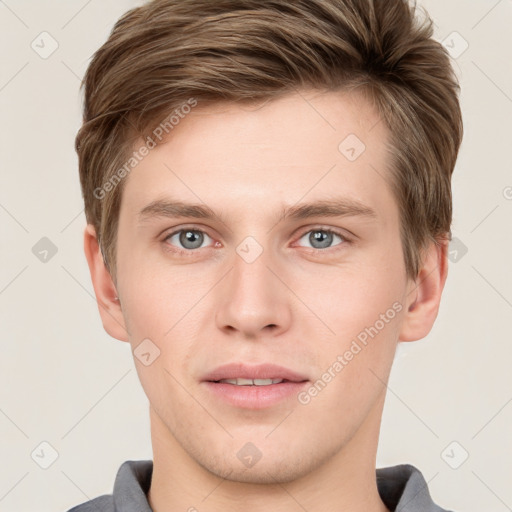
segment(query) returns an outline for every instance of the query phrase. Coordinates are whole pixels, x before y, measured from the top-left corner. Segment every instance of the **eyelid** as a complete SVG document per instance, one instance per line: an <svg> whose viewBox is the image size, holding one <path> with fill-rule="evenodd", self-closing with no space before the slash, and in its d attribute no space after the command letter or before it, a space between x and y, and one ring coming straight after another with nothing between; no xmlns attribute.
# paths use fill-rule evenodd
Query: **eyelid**
<svg viewBox="0 0 512 512"><path fill-rule="evenodd" d="M183 231L194 231L203 233L211 237L206 229L202 227L193 226L189 226L185 225L186 226L182 226L171 228L168 229L170 230L165 230L162 235L164 240L170 237Z"/></svg>
<svg viewBox="0 0 512 512"><path fill-rule="evenodd" d="M165 231L162 237L162 242L166 246L166 250L179 253L184 254L192 255L196 253L201 249L205 249L209 247L203 247L196 249L184 249L171 244L167 242L171 237L184 231L192 231L201 233L205 235L215 242L214 238L203 227L191 226L186 225L184 226L175 227Z"/></svg>
<svg viewBox="0 0 512 512"><path fill-rule="evenodd" d="M328 226L317 225L317 226L310 227L304 228L304 231L299 232L301 233L297 238L302 238L306 234L313 231L322 231L335 234L339 236L348 242L353 240L351 239L356 236L352 234L341 228L339 228Z"/></svg>

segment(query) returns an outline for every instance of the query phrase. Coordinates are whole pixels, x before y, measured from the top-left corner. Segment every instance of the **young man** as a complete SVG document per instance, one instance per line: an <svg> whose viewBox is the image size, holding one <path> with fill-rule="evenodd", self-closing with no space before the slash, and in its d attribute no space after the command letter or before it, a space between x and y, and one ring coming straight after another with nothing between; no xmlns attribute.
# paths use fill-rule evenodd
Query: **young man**
<svg viewBox="0 0 512 512"><path fill-rule="evenodd" d="M84 245L103 326L112 337L131 344L139 377L150 404L153 461L126 461L119 470L112 493L73 508L73 512L278 511L442 511L433 503L421 472L410 464L376 469L376 451L387 382L398 343L425 338L434 323L447 273L447 251L452 213L450 180L463 134L457 84L444 48L432 39L431 23L417 20L414 9L401 0L155 0L124 15L92 61L86 74L84 124L77 137L81 181L87 217Z"/></svg>

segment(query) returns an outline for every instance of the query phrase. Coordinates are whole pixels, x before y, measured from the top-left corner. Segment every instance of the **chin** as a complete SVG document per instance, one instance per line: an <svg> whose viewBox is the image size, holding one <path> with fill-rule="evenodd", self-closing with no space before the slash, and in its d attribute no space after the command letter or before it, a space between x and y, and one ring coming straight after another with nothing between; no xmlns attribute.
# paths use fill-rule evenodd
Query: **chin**
<svg viewBox="0 0 512 512"><path fill-rule="evenodd" d="M298 453L287 452L285 455L282 450L266 457L262 453L260 459L250 467L245 466L237 455L226 459L226 452L217 455L207 460L203 452L199 458L196 458L196 462L209 472L217 477L233 482L253 484L282 484L291 482L301 478L313 471L330 457L321 457L317 449L309 454L305 448Z"/></svg>
<svg viewBox="0 0 512 512"><path fill-rule="evenodd" d="M219 466L205 467L208 471L216 476L231 482L254 484L281 484L293 481L299 478L305 474L300 468L291 464L280 464L277 469L274 463L260 461L257 465L251 468L241 468L239 463L232 464L226 463Z"/></svg>

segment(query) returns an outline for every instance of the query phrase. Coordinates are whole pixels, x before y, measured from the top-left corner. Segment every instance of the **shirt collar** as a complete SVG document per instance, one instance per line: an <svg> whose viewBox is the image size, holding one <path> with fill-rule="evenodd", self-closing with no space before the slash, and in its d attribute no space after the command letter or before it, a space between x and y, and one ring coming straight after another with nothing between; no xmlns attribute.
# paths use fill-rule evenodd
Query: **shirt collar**
<svg viewBox="0 0 512 512"><path fill-rule="evenodd" d="M439 507L433 502L429 493L427 484L421 472L409 463L390 467L376 469L376 474L378 491L382 500L391 512L448 512ZM114 486L113 497L115 512L152 512L147 499L147 494L150 487L153 468L153 460L141 460L137 461L125 461L118 470Z"/></svg>

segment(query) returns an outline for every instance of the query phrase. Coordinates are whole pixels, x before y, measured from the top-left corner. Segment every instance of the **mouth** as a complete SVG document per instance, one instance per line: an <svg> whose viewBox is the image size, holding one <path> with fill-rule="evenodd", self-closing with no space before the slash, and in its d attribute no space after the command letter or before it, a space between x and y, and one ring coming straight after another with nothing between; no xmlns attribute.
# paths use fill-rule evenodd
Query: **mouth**
<svg viewBox="0 0 512 512"><path fill-rule="evenodd" d="M264 364L256 366L249 366L242 363L233 363L219 367L211 372L202 379L202 383L214 399L238 408L257 410L274 406L286 400L293 400L309 381L307 377L290 369L270 364Z"/></svg>
<svg viewBox="0 0 512 512"><path fill-rule="evenodd" d="M275 379L257 379L237 378L232 379L224 379L217 381L211 381L213 382L230 384L240 386L268 386L274 384L279 384L283 382L290 382L289 380L277 378Z"/></svg>
<svg viewBox="0 0 512 512"><path fill-rule="evenodd" d="M288 368L268 363L256 365L249 365L240 362L238 363L231 363L218 367L204 376L201 380L211 382L219 382L242 386L249 385L262 386L276 384L283 382L303 382L309 380L306 376Z"/></svg>

